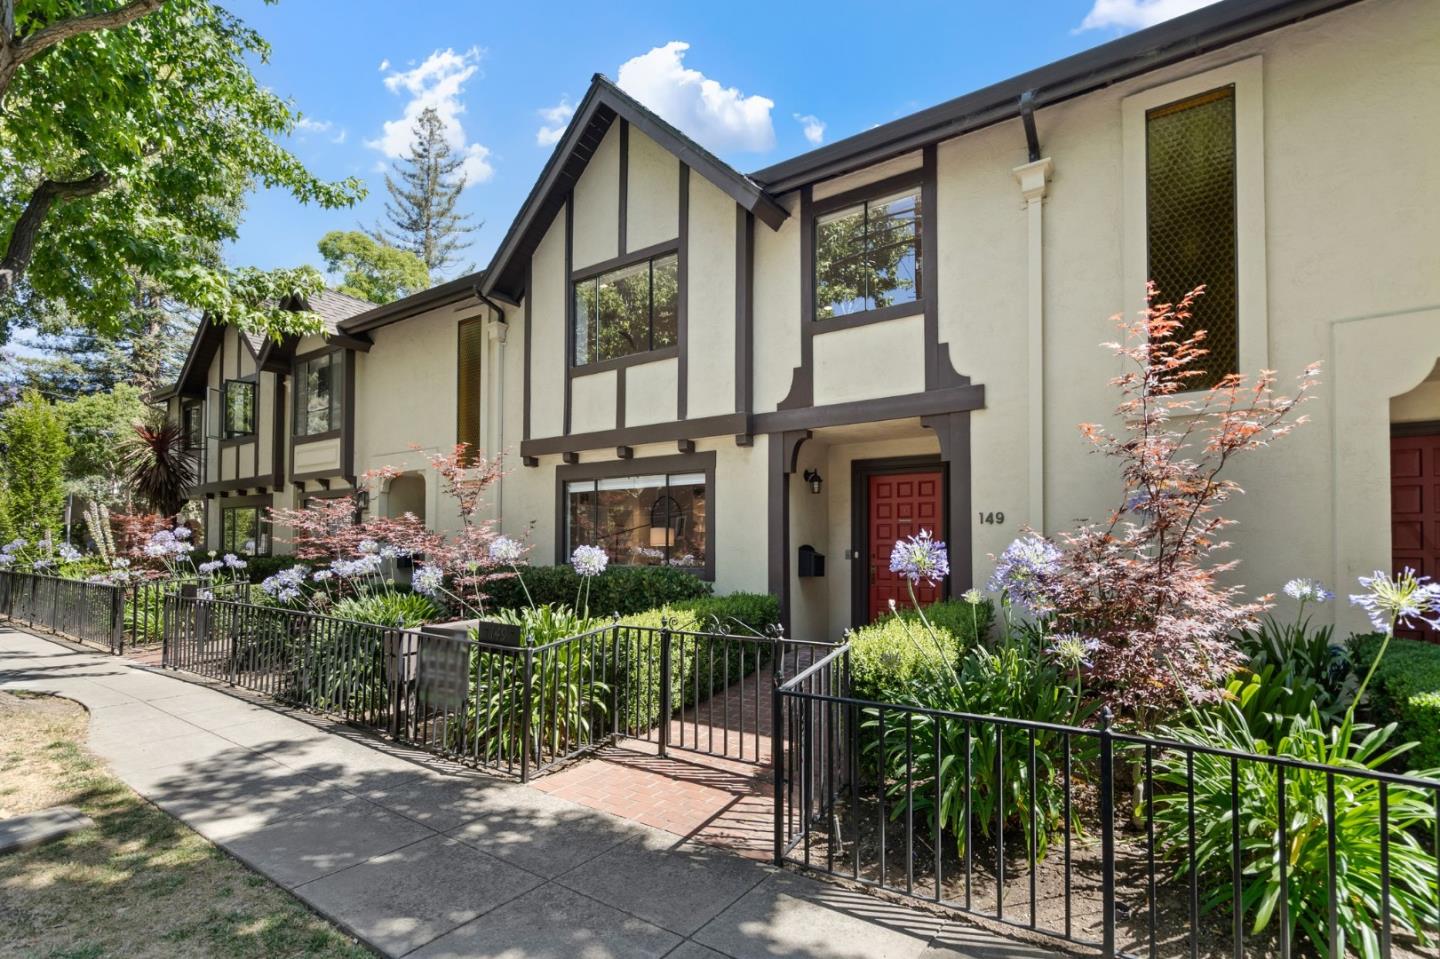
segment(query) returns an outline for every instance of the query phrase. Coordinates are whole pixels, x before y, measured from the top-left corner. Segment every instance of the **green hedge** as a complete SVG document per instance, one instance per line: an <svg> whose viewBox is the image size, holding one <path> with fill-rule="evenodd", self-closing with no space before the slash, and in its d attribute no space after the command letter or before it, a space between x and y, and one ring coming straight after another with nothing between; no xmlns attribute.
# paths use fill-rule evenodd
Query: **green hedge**
<svg viewBox="0 0 1440 959"><path fill-rule="evenodd" d="M935 640L930 637L913 608L887 616L850 633L852 694L858 698L884 702L906 701L906 695L916 685L937 677L945 660L957 665L962 651L989 632L993 616L993 608L988 600L975 607L960 600L950 600L927 607L925 613L935 631Z"/></svg>
<svg viewBox="0 0 1440 959"><path fill-rule="evenodd" d="M1373 721L1383 724L1394 722L1399 724L1394 742L1403 743L1414 742L1419 744L1400 758L1400 762L1412 770L1428 770L1440 768L1440 644L1398 638L1393 640L1373 679L1364 709ZM1378 634L1351 637L1351 655L1361 676L1368 671L1383 637Z"/></svg>
<svg viewBox="0 0 1440 959"><path fill-rule="evenodd" d="M588 607L592 615L607 616L612 614L631 615L673 604L709 596L712 591L711 586L690 572L671 567L632 567L612 566L590 583ZM551 604L574 606L581 580L570 565L522 567L524 589L518 577L501 578L486 585L491 608L510 609L526 606L525 587L537 605Z"/></svg>
<svg viewBox="0 0 1440 959"><path fill-rule="evenodd" d="M736 637L763 635L779 621L779 602L773 595L737 593L723 596L706 596L623 617L621 625L659 630L664 625L677 632L714 632L718 622L722 630ZM769 646L742 642L718 642L712 651L711 640L677 636L672 642L672 703L677 710L694 704L697 698L717 691L771 662ZM660 722L659 642L640 641L640 633L635 644L624 649L617 693L622 726L640 731ZM694 653L699 644L699 662Z"/></svg>

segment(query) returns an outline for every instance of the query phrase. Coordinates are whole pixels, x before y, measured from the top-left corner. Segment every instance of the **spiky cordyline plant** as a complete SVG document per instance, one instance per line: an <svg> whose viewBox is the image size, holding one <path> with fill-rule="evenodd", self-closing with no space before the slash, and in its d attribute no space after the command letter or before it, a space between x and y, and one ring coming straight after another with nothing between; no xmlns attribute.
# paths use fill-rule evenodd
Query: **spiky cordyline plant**
<svg viewBox="0 0 1440 959"><path fill-rule="evenodd" d="M166 517L175 519L184 507L187 494L196 481L195 460L188 454L186 437L180 425L172 423L157 425L139 423L134 426L134 435L129 441L122 461L126 476L138 498Z"/></svg>

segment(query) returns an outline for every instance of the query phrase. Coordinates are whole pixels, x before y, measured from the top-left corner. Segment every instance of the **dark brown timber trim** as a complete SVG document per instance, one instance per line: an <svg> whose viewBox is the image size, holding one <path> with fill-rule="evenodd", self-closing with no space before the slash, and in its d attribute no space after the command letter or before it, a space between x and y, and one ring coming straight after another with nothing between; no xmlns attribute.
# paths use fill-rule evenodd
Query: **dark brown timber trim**
<svg viewBox="0 0 1440 959"><path fill-rule="evenodd" d="M571 451L578 452L625 445L631 446L749 432L747 417L739 414L721 414L692 420L634 426L626 428L528 440L521 443L521 457L534 457Z"/></svg>
<svg viewBox="0 0 1440 959"><path fill-rule="evenodd" d="M768 500L767 521L768 529L767 554L768 591L779 599L781 623L788 633L790 626L790 523L789 480L796 467L799 449L812 435L809 430L794 430L769 436Z"/></svg>
<svg viewBox="0 0 1440 959"><path fill-rule="evenodd" d="M690 167L682 162L679 169L679 184L678 207L679 244L677 264L677 342L680 351L677 372L677 419L684 420L688 417L688 299Z"/></svg>
<svg viewBox="0 0 1440 959"><path fill-rule="evenodd" d="M969 411L956 411L947 414L921 417L922 425L933 430L939 441L942 459L947 465L947 492L946 539L949 549L951 572L949 580L951 595L959 595L973 586L971 503L971 436Z"/></svg>
<svg viewBox="0 0 1440 959"><path fill-rule="evenodd" d="M884 398L755 414L752 419L755 432L769 433L882 421L984 408L985 394L982 384Z"/></svg>
<svg viewBox="0 0 1440 959"><path fill-rule="evenodd" d="M644 248L603 260L568 272L572 283L579 282L632 265L679 251L682 243L677 239L653 244Z"/></svg>
<svg viewBox="0 0 1440 959"><path fill-rule="evenodd" d="M618 227L617 250L619 255L624 256L627 250L628 176L629 144L629 122L621 116L619 124Z"/></svg>

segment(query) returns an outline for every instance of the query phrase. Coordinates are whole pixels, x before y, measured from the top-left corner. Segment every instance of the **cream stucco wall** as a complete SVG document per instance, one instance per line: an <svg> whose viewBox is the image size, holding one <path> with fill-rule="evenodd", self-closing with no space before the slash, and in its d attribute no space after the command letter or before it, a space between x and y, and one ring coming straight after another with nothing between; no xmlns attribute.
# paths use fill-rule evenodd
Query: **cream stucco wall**
<svg viewBox="0 0 1440 959"><path fill-rule="evenodd" d="M619 150L619 124L611 124L574 189L574 234L572 250L572 267L578 269L618 256L619 188L620 157Z"/></svg>
<svg viewBox="0 0 1440 959"><path fill-rule="evenodd" d="M627 382L625 422L628 427L675 421L677 414L676 398L678 393L678 359L669 359L639 364L626 369Z"/></svg>
<svg viewBox="0 0 1440 959"><path fill-rule="evenodd" d="M610 370L572 378L572 431L581 433L615 428L616 423L617 371Z"/></svg>
<svg viewBox="0 0 1440 959"><path fill-rule="evenodd" d="M690 361L688 369L688 416L697 417L733 412L734 408L736 203L706 179L692 174L689 181L689 259L687 299L687 332Z"/></svg>
<svg viewBox="0 0 1440 959"><path fill-rule="evenodd" d="M678 233L678 194L679 160L642 132L632 127L628 133L629 149L627 195L627 246L632 250L641 249L674 239ZM692 194L692 217L694 199Z"/></svg>
<svg viewBox="0 0 1440 959"><path fill-rule="evenodd" d="M564 380L569 360L566 354L566 299L570 294L570 284L565 272L565 216L563 209L551 224L532 257L532 285L528 294L531 311L530 377L531 435L537 437L561 435L564 428Z"/></svg>

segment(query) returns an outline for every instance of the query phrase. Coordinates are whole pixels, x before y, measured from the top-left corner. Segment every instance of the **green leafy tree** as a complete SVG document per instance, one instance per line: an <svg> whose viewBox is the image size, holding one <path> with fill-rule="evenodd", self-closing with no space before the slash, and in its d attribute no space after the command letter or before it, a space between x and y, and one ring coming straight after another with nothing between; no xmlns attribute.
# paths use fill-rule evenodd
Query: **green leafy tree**
<svg viewBox="0 0 1440 959"><path fill-rule="evenodd" d="M342 277L340 284L335 287L339 292L378 304L385 304L430 287L429 271L424 260L412 252L398 248L359 231L331 231L319 241L318 247L329 271Z"/></svg>
<svg viewBox="0 0 1440 959"><path fill-rule="evenodd" d="M278 300L319 290L324 280L314 268L275 270L229 269L210 260L208 252L235 236L246 192L256 187L284 189L301 201L331 208L353 205L364 193L356 178L333 184L318 179L274 139L292 131L298 118L288 103L256 82L249 65L268 56L268 44L238 18L208 0L0 0L0 224L0 338L16 319L48 311L66 313L76 324L111 333L135 296L137 281L153 283L198 311L274 335L319 329L315 313L279 310Z"/></svg>
<svg viewBox="0 0 1440 959"><path fill-rule="evenodd" d="M36 391L29 391L20 403L6 411L0 422L0 435L4 444L5 503L11 526L16 534L30 538L57 531L62 524L66 492L64 476L70 453L62 415Z"/></svg>
<svg viewBox="0 0 1440 959"><path fill-rule="evenodd" d="M70 401L56 405L64 423L69 451L65 476L72 481L95 479L117 493L124 474L122 467L123 446L134 433L134 424L151 419L151 411L145 404L138 388L121 383L111 391L80 396Z"/></svg>
<svg viewBox="0 0 1440 959"><path fill-rule="evenodd" d="M391 198L386 204L387 225L382 225L370 233L374 238L415 254L423 261L433 278L458 262L458 254L473 243L467 237L484 224L473 224L470 215L456 213L457 202L466 185L466 177L462 170L463 159L454 154L445 136L444 122L434 108L426 108L417 119L410 154L395 165L394 175L386 174L386 186Z"/></svg>

